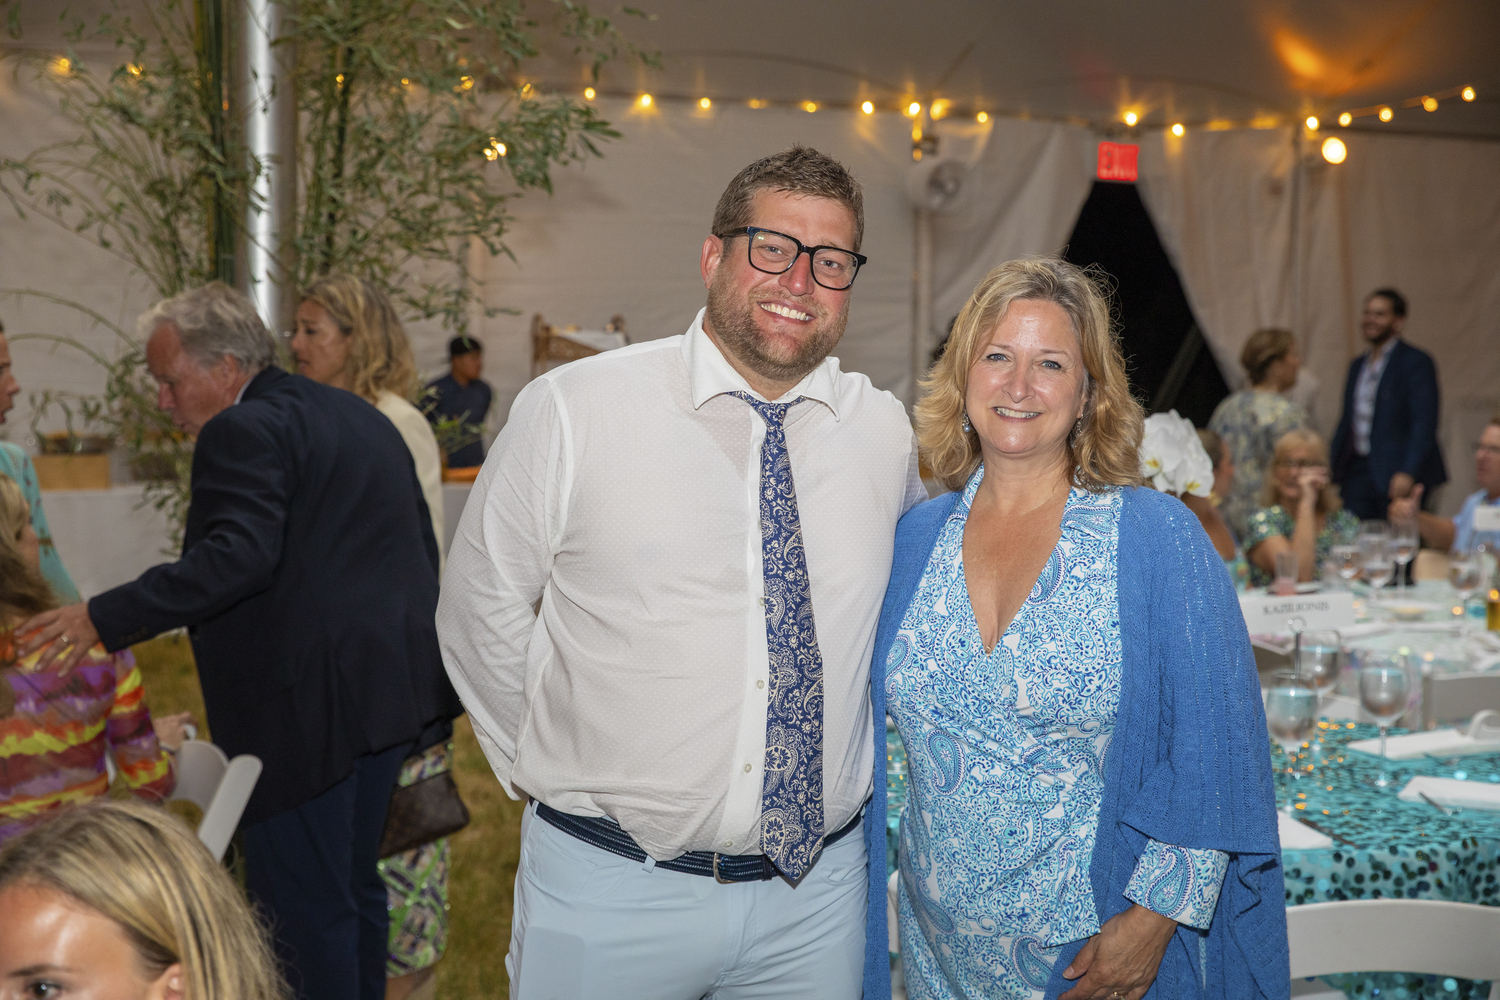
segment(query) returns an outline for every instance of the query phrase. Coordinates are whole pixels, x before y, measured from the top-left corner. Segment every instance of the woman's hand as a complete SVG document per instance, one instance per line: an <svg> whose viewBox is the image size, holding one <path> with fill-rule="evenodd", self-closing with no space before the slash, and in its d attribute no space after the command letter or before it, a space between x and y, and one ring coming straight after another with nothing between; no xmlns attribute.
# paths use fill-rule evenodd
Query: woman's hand
<svg viewBox="0 0 1500 1000"><path fill-rule="evenodd" d="M27 656L54 640L58 640L38 658L38 669L49 670L65 676L79 663L93 645L99 641L99 636L90 618L86 604L80 603L42 612L28 620L16 629L18 656Z"/></svg>
<svg viewBox="0 0 1500 1000"><path fill-rule="evenodd" d="M1321 490L1329 483L1329 470L1322 466L1314 466L1301 469L1298 474L1297 481L1299 492L1299 508L1314 509Z"/></svg>
<svg viewBox="0 0 1500 1000"><path fill-rule="evenodd" d="M1134 903L1129 909L1111 918L1081 949L1063 975L1067 979L1081 978L1070 990L1060 996L1058 1000L1139 1000L1155 980L1161 960L1178 925L1175 921Z"/></svg>
<svg viewBox="0 0 1500 1000"><path fill-rule="evenodd" d="M187 726L196 726L196 721L191 711L170 715L153 717L153 729L160 745L170 753L176 753L187 738Z"/></svg>

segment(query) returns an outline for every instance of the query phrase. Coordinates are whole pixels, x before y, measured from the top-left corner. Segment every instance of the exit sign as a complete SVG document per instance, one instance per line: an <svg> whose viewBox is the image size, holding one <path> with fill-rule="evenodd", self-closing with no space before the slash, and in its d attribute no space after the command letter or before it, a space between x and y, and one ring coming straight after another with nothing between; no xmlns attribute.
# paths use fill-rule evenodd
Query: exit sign
<svg viewBox="0 0 1500 1000"><path fill-rule="evenodd" d="M1099 143L1097 167L1097 178L1102 181L1133 182L1137 181L1137 165L1139 145L1108 142Z"/></svg>

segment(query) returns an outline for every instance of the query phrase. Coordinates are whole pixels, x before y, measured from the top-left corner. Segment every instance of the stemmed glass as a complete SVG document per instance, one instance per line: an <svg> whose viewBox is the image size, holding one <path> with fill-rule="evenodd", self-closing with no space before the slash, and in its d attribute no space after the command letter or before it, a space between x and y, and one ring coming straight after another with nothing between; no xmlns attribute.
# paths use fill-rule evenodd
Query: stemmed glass
<svg viewBox="0 0 1500 1000"><path fill-rule="evenodd" d="M1398 594L1404 595L1406 587L1406 569L1415 556L1419 540L1417 523L1413 520L1404 520L1393 524L1390 539L1390 548L1392 560L1397 566L1396 575L1398 586Z"/></svg>
<svg viewBox="0 0 1500 1000"><path fill-rule="evenodd" d="M1360 551L1357 545L1349 543L1334 544L1330 549L1330 554L1336 563L1338 575L1344 582L1346 588L1360 574Z"/></svg>
<svg viewBox="0 0 1500 1000"><path fill-rule="evenodd" d="M1388 548L1388 535L1363 534L1359 539L1362 568L1365 581L1372 587L1372 603L1378 604L1380 591L1391 579L1394 571L1394 563Z"/></svg>
<svg viewBox="0 0 1500 1000"><path fill-rule="evenodd" d="M1407 710L1410 681L1404 655L1367 652L1361 655L1359 686L1362 707L1378 722L1380 736L1380 768L1378 777L1373 783L1378 787L1386 787L1391 783L1386 773L1386 742L1388 727Z"/></svg>
<svg viewBox="0 0 1500 1000"><path fill-rule="evenodd" d="M1320 710L1322 702L1336 689L1340 679L1340 636L1335 631L1309 631L1300 635L1298 675L1312 683L1318 694L1317 704ZM1314 753L1322 756L1322 743L1315 743L1313 747Z"/></svg>
<svg viewBox="0 0 1500 1000"><path fill-rule="evenodd" d="M1293 791L1297 776L1294 763L1296 750L1310 738L1316 725L1318 693L1312 682L1290 670L1281 670L1274 673L1266 697L1266 714L1268 729L1272 737L1283 749L1287 757L1286 814L1293 817Z"/></svg>
<svg viewBox="0 0 1500 1000"><path fill-rule="evenodd" d="M1462 614L1467 617L1469 600L1482 584L1482 563L1476 552L1465 549L1456 548L1450 553L1448 567L1448 581L1459 597Z"/></svg>

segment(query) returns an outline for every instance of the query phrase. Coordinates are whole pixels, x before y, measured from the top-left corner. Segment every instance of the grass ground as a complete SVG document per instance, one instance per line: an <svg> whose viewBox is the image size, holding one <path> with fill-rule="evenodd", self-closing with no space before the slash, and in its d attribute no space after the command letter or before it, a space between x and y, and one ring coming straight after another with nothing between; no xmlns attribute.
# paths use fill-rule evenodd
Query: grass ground
<svg viewBox="0 0 1500 1000"><path fill-rule="evenodd" d="M495 780L465 716L455 726L455 779L473 817L470 825L453 838L450 878L450 935L446 956L438 963L437 994L439 1000L474 1000L507 996L509 987L503 960L509 942L514 879L518 863L521 804L510 800ZM189 710L200 720L200 737L209 740L199 684L187 637L168 635L132 648L142 671L148 702L153 712L164 714Z"/></svg>

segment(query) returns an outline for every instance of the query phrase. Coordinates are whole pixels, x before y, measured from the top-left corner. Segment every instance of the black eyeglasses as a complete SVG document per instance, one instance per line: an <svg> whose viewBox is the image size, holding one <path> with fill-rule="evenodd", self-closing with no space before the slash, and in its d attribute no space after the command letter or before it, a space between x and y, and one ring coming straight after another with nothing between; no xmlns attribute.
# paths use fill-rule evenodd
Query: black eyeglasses
<svg viewBox="0 0 1500 1000"><path fill-rule="evenodd" d="M794 237L759 227L743 227L719 235L724 240L743 235L748 236L748 260L752 267L765 273L782 274L791 269L800 255L805 252L809 255L813 280L818 284L831 290L845 290L851 286L859 270L869 259L864 255L834 246L805 246Z"/></svg>

